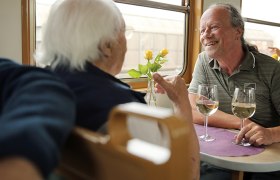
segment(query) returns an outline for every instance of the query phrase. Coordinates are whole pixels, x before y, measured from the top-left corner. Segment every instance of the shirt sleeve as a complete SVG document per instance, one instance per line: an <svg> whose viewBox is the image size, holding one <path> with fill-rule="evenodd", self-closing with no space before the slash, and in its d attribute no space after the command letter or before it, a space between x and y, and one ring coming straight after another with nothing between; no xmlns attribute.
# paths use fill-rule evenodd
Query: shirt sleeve
<svg viewBox="0 0 280 180"><path fill-rule="evenodd" d="M279 99L280 91L280 85L279 81L280 77L280 66L275 66L274 73L273 77L271 81L271 90L270 88L271 94L271 98L273 105L275 108L278 114L279 117L280 115L280 97ZM279 125L280 119L277 119Z"/></svg>
<svg viewBox="0 0 280 180"><path fill-rule="evenodd" d="M206 84L207 82L206 76L206 72L204 71L205 61L206 61L205 58L201 52L198 56L194 69L192 76L192 79L190 84L188 90L190 93L197 93L199 83L200 84Z"/></svg>
<svg viewBox="0 0 280 180"><path fill-rule="evenodd" d="M0 157L16 156L25 158L35 164L41 172L44 177L47 177L58 164L60 147L62 146L74 125L75 113L75 104L73 95L66 85L49 72L38 68L25 69L22 66L20 71L18 71L5 79L5 87L1 87L1 104L0 129Z"/></svg>

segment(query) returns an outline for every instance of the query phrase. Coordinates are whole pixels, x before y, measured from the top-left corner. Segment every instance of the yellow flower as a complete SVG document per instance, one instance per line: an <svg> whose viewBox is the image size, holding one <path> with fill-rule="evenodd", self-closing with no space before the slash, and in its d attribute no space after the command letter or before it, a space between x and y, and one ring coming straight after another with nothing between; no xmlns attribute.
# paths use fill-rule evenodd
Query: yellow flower
<svg viewBox="0 0 280 180"><path fill-rule="evenodd" d="M151 60L153 57L153 52L151 50L147 50L146 49L144 58L148 60Z"/></svg>
<svg viewBox="0 0 280 180"><path fill-rule="evenodd" d="M144 54L144 58L147 60L146 64L138 64L138 69L130 69L128 72L129 75L134 78L139 78L143 75L145 75L149 78L147 79L152 79L152 74L162 68L163 64L167 62L168 60L163 56L166 56L168 54L168 50L166 49L162 49L156 56L153 60L153 54L152 50L146 50Z"/></svg>
<svg viewBox="0 0 280 180"><path fill-rule="evenodd" d="M168 53L168 50L165 48L161 50L160 53L161 57L165 57Z"/></svg>
<svg viewBox="0 0 280 180"><path fill-rule="evenodd" d="M273 54L270 56L276 60L278 60L278 55L277 54Z"/></svg>

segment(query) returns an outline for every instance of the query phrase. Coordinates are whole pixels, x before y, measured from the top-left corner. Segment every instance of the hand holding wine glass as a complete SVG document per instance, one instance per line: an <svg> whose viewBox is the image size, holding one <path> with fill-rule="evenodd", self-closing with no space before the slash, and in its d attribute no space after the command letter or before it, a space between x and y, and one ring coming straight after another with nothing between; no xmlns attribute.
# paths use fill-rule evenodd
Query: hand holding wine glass
<svg viewBox="0 0 280 180"><path fill-rule="evenodd" d="M244 124L244 119L252 117L255 112L256 108L255 97L255 93L254 88L244 88L246 89L235 88L234 94L232 100L232 110L233 114L239 118L240 118L241 122L240 130L243 128ZM238 145L245 146L250 146L251 144L245 141L247 140L243 138L240 144Z"/></svg>
<svg viewBox="0 0 280 180"><path fill-rule="evenodd" d="M217 111L219 103L218 98L217 86L215 85L209 85L203 84L198 86L198 90L197 94L196 105L198 111L205 116L204 125L205 130L205 134L199 137L201 141L212 141L216 139L214 138L209 135L208 134L207 130L208 124L208 116L212 115L213 114Z"/></svg>

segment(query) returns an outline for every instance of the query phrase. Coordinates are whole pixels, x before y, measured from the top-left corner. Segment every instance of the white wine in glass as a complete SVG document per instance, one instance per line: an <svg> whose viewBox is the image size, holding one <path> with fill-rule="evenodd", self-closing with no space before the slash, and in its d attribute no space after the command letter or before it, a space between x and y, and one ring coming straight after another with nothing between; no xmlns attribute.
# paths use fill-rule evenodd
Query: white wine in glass
<svg viewBox="0 0 280 180"><path fill-rule="evenodd" d="M243 128L244 124L244 119L252 117L254 115L256 108L255 97L255 93L254 88L244 88L246 89L235 88L235 89L232 100L232 110L233 114L239 118L240 118L241 122L240 130ZM252 145L243 138L240 144L237 145L245 146L249 146Z"/></svg>
<svg viewBox="0 0 280 180"><path fill-rule="evenodd" d="M218 97L217 86L216 85L212 85L202 84L198 86L198 90L197 94L196 105L198 111L205 116L204 125L205 130L205 134L199 137L200 140L209 142L215 140L215 138L211 137L208 133L207 129L208 125L208 116L212 115L213 114L217 111L219 104Z"/></svg>

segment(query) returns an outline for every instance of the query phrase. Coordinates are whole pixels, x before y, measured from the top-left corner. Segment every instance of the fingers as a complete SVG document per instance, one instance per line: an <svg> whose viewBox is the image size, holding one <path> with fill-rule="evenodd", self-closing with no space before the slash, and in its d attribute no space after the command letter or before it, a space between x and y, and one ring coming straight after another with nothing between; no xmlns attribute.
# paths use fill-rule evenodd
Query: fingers
<svg viewBox="0 0 280 180"><path fill-rule="evenodd" d="M236 139L236 143L239 144L240 144L242 140L245 136L245 134L250 130L246 127L248 126L246 126L241 129L243 130L239 130L241 131L237 134Z"/></svg>
<svg viewBox="0 0 280 180"><path fill-rule="evenodd" d="M164 80L159 74L155 75L154 73L153 78L156 83L155 84L155 91L156 93L165 94L165 90L164 89L161 85L162 82L163 84Z"/></svg>
<svg viewBox="0 0 280 180"><path fill-rule="evenodd" d="M163 79L164 78L157 73L154 73L153 76L153 78L156 83L155 87L157 88L155 89L157 93L165 93L165 90L168 86L167 82Z"/></svg>
<svg viewBox="0 0 280 180"><path fill-rule="evenodd" d="M268 47L269 50L270 48L271 52L276 53L279 57L280 53L280 49L276 47Z"/></svg>
<svg viewBox="0 0 280 180"><path fill-rule="evenodd" d="M259 137L261 138L256 139L254 143L252 144L255 146L260 146L264 144L265 144L264 139L263 137Z"/></svg>
<svg viewBox="0 0 280 180"><path fill-rule="evenodd" d="M236 137L236 143L240 143L244 137L247 141L249 141L250 144L254 144L256 142L257 138L258 137L256 133L259 131L256 128L255 123L251 123L247 125L242 128Z"/></svg>
<svg viewBox="0 0 280 180"><path fill-rule="evenodd" d="M155 91L156 93L165 94L165 90L157 83L155 85Z"/></svg>
<svg viewBox="0 0 280 180"><path fill-rule="evenodd" d="M244 139L249 139L253 137L253 136L258 132L252 129L251 129L247 131L244 136L246 138Z"/></svg>
<svg viewBox="0 0 280 180"><path fill-rule="evenodd" d="M277 47L268 47L268 49L269 49L276 52L278 49Z"/></svg>
<svg viewBox="0 0 280 180"><path fill-rule="evenodd" d="M180 103L187 103L184 101L188 100L187 88L186 87L184 80L179 76L169 76L164 78L157 73L156 72L153 76L154 80L157 84L156 86L157 92L165 92L171 101L172 101L177 104Z"/></svg>
<svg viewBox="0 0 280 180"><path fill-rule="evenodd" d="M255 131L252 130L250 131L246 134L245 135L245 139L251 144L256 145L254 146L262 145L260 144L259 144L255 141L259 140L259 138Z"/></svg>
<svg viewBox="0 0 280 180"><path fill-rule="evenodd" d="M254 145L255 146L259 146L264 144L264 140L263 137L259 137L258 135L253 135L255 136L250 137L250 139L248 140L250 144Z"/></svg>
<svg viewBox="0 0 280 180"><path fill-rule="evenodd" d="M160 93L164 93L166 92L169 97L169 98L173 97L176 89L176 85L174 85L174 83L176 84L176 77L174 80L174 77L167 77L163 78L162 76L157 73L153 74L154 81L158 84L156 84L156 91Z"/></svg>
<svg viewBox="0 0 280 180"><path fill-rule="evenodd" d="M255 146L267 145L272 144L271 135L272 137L270 130L254 123L250 123L242 128L242 129L238 134L236 137L236 143L240 143L243 138L244 138L251 144Z"/></svg>

